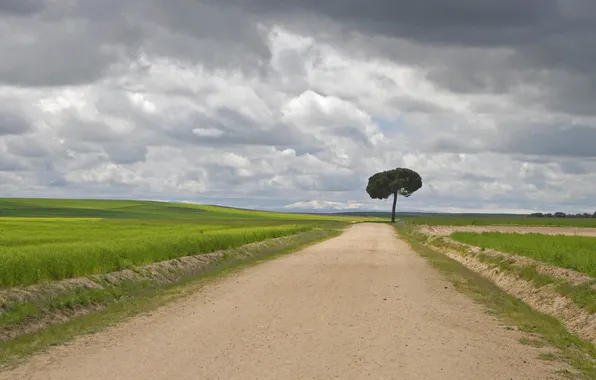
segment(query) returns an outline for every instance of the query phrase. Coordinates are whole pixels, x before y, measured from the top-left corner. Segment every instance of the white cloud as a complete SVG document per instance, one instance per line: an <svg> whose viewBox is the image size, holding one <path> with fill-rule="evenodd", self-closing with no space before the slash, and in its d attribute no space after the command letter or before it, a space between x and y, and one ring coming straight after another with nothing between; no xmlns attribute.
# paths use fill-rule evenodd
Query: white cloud
<svg viewBox="0 0 596 380"><path fill-rule="evenodd" d="M595 116L552 109L537 100L548 88L520 75L518 84L508 83L508 91L499 91L497 77L482 75L497 61L505 62L516 55L511 47L460 48L428 45L396 38L351 33L339 40L332 28L307 33L236 9L183 1L162 10L160 1L138 2L138 13L131 12L129 3L112 2L130 19L112 29L87 19L96 35L71 35L64 41L51 41L65 36L62 29L42 37L25 29L34 26L31 20L16 27L17 35L9 44L21 47L19 59L25 59L27 38L35 39L35 48L43 41L66 52L91 44L93 37L101 39L102 52L82 51L101 67L80 68L70 78L58 58L30 79L24 69L15 75L15 66L0 66L0 195L15 196L134 197L139 198L193 200L242 206L350 209L388 209L391 203L370 200L365 192L366 180L375 172L401 166L411 167L423 176L424 187L407 200L400 200L400 209L435 210L537 210L549 208L590 208L593 197L596 167L590 144L580 145L584 160L573 160L559 142L589 141L596 122ZM447 74L465 82L465 67L470 69L470 79L488 87L483 91L465 90L479 84L454 85ZM528 130L542 133L545 152L528 146L535 141L523 137ZM199 10L214 19L202 24L193 20ZM82 10L70 27L76 29L89 15ZM45 32L59 24L39 18ZM560 135L565 124L575 127ZM231 21L222 26L217 20ZM10 37L2 36L0 45Z"/></svg>
<svg viewBox="0 0 596 380"><path fill-rule="evenodd" d="M344 202L317 200L312 201L304 202L297 202L289 204L282 208L289 209L318 210L356 210L361 209L363 205L359 203Z"/></svg>
<svg viewBox="0 0 596 380"><path fill-rule="evenodd" d="M224 132L218 129L214 128L194 128L192 131L194 134L200 137L220 137L225 134L224 133Z"/></svg>

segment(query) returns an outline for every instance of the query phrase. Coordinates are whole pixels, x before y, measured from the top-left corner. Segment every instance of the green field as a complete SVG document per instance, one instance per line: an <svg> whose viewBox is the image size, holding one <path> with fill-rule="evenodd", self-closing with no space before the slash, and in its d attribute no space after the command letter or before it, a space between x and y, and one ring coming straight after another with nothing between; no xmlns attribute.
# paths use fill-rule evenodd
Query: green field
<svg viewBox="0 0 596 380"><path fill-rule="evenodd" d="M415 225L435 225L456 226L475 225L479 226L498 225L540 226L563 226L586 227L596 227L596 218L542 218L521 216L474 216L447 215L443 216L416 216L406 217L401 219Z"/></svg>
<svg viewBox="0 0 596 380"><path fill-rule="evenodd" d="M142 201L22 199L0 199L0 287L33 284L45 281L58 280L113 271L181 257L237 247L245 244L293 234L319 227L336 226L364 218L264 212L221 207L189 204Z"/></svg>
<svg viewBox="0 0 596 380"><path fill-rule="evenodd" d="M549 264L581 272L596 278L596 238L592 237L576 236L531 234L500 233L494 232L475 233L463 232L456 232L450 235L456 241L472 245L525 256Z"/></svg>
<svg viewBox="0 0 596 380"><path fill-rule="evenodd" d="M323 215L288 213L247 210L228 207L201 205L185 203L146 201L112 200L45 199L32 199L0 198L0 217L71 218L98 218L121 219L185 219L209 221L218 220L230 221L232 219L252 220L256 219L334 221L342 221L363 220L363 217L332 215Z"/></svg>

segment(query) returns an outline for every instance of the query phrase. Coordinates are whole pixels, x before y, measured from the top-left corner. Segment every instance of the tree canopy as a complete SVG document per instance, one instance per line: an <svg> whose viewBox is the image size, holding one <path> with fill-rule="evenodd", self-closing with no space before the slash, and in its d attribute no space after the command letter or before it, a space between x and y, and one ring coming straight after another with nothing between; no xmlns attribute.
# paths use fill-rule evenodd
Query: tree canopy
<svg viewBox="0 0 596 380"><path fill-rule="evenodd" d="M398 168L381 172L375 174L369 178L366 190L370 197L374 199L386 199L393 194L394 198L392 213L392 222L395 222L395 210L398 195L409 197L416 191L422 187L422 179L418 173L408 168Z"/></svg>

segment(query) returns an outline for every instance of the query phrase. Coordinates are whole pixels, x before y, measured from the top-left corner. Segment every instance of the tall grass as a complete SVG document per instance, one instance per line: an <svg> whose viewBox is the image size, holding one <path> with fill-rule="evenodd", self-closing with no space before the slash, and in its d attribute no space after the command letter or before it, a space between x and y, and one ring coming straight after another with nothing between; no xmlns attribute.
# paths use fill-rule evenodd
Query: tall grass
<svg viewBox="0 0 596 380"><path fill-rule="evenodd" d="M8 247L54 243L102 241L146 235L150 234L154 236L185 232L191 234L212 230L230 228L233 224L228 223L228 225L220 224L189 223L188 221L154 221L132 220L64 218L0 218L0 247ZM245 223L238 226L245 226Z"/></svg>
<svg viewBox="0 0 596 380"><path fill-rule="evenodd" d="M592 277L596 277L596 238L580 236L547 235L537 234L524 234L489 232L480 233L456 232L450 236L455 240L471 245L494 249L499 251L522 255L546 263L584 273Z"/></svg>
<svg viewBox="0 0 596 380"><path fill-rule="evenodd" d="M195 229L178 225L179 231L166 225L161 233L153 233L149 230L135 235L128 231L125 236L109 237L102 233L103 239L99 239L92 234L87 234L88 239L79 235L79 241L72 237L71 241L37 241L33 244L20 244L6 245L6 239L0 248L0 286L11 286L32 284L50 280L57 280L119 270L126 268L177 258L184 256L211 252L216 250L234 248L242 245L267 239L290 235L312 229L313 224L292 224L287 225L248 227L208 230L210 226L195 226ZM68 237L68 228L62 225L64 234ZM59 232L53 231L51 235Z"/></svg>

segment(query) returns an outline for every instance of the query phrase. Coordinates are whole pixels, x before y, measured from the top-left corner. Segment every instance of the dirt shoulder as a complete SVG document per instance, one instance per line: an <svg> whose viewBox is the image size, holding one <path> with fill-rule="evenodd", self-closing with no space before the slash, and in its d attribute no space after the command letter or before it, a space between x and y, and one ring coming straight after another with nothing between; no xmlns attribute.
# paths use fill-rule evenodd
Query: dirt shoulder
<svg viewBox="0 0 596 380"><path fill-rule="evenodd" d="M545 350L519 343L522 333L508 329L481 306L455 290L441 275L397 237L391 226L378 224L360 224L351 227L341 236L288 256L253 267L211 284L180 302L166 306L149 315L138 317L98 334L78 339L69 345L54 348L14 369L0 373L1 380L33 379L312 379L524 379L528 378L555 379L558 364L537 358Z"/></svg>
<svg viewBox="0 0 596 380"><path fill-rule="evenodd" d="M423 233L442 236L447 236L454 232L477 232L475 233L488 232L517 233L534 233L550 235L586 236L591 237L596 237L596 228L566 227L529 226L459 226L436 226L422 225L417 228Z"/></svg>

